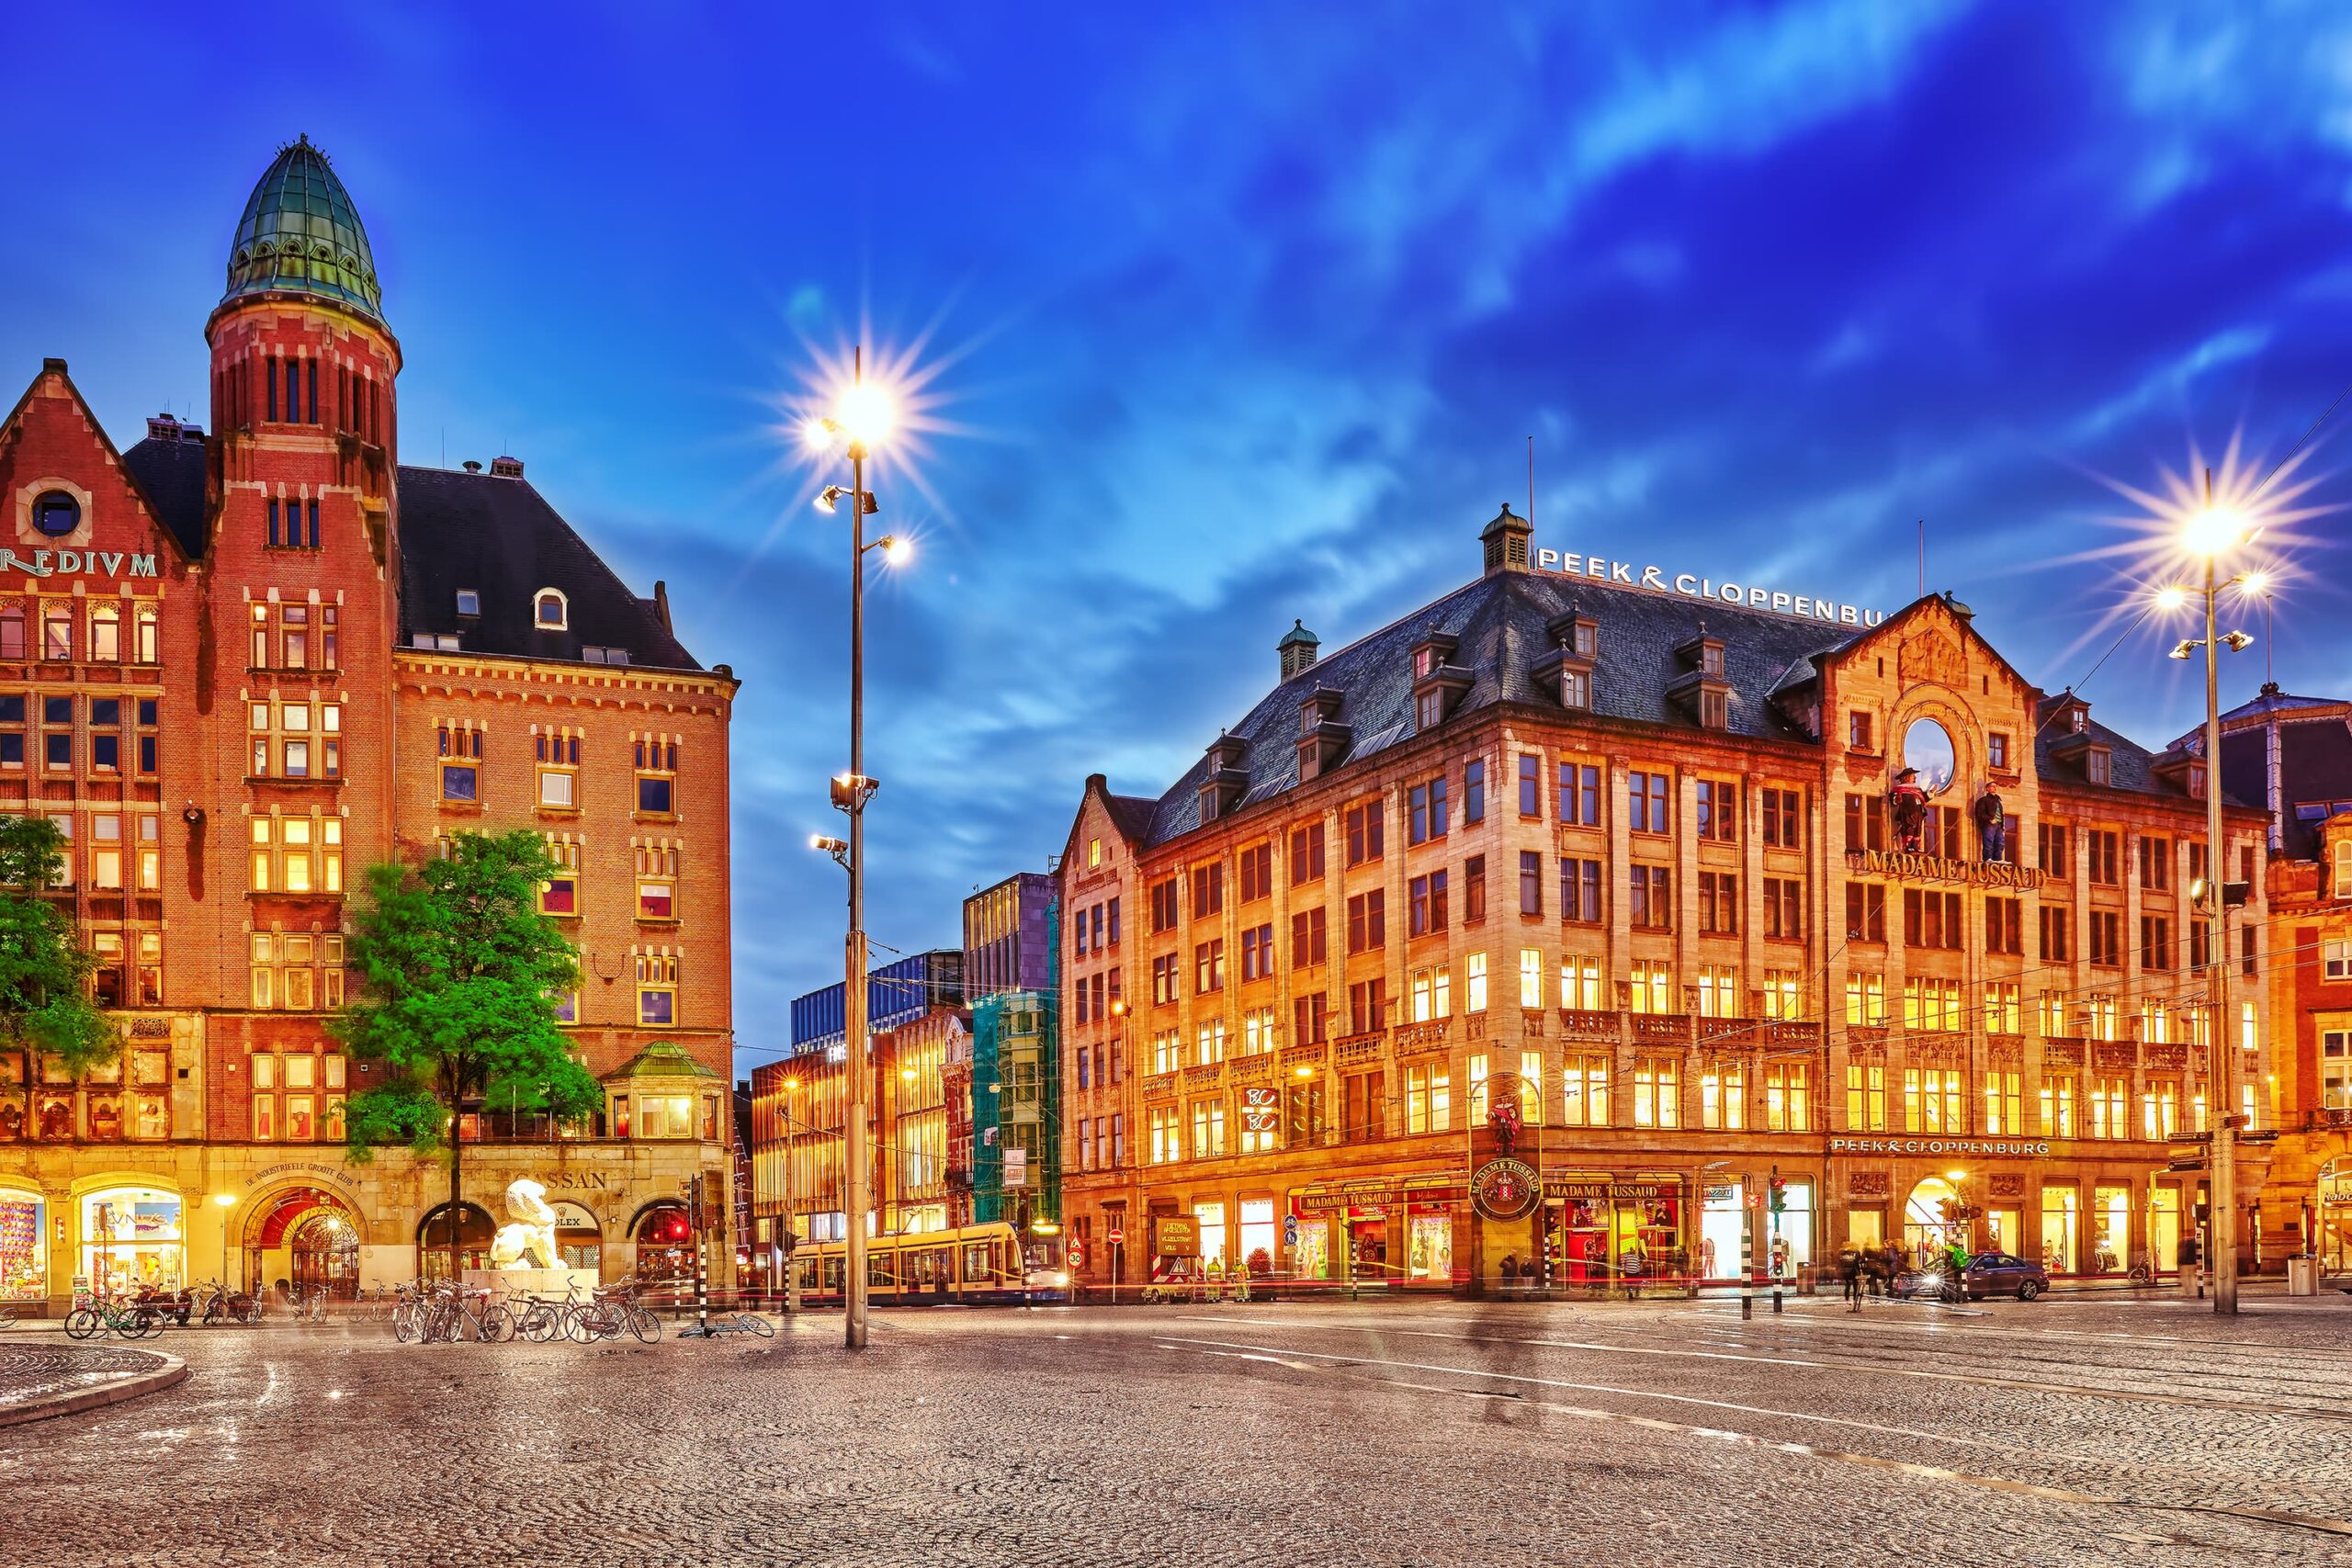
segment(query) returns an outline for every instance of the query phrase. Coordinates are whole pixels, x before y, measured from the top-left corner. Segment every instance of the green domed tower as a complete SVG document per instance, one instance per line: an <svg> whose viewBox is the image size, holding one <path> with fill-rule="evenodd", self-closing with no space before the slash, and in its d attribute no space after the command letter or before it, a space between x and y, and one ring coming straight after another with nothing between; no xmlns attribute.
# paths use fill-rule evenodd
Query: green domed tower
<svg viewBox="0 0 2352 1568"><path fill-rule="evenodd" d="M305 295L344 305L383 325L380 287L368 237L350 196L322 151L301 136L282 150L251 192L236 229L229 260L224 304L244 298L279 293Z"/></svg>

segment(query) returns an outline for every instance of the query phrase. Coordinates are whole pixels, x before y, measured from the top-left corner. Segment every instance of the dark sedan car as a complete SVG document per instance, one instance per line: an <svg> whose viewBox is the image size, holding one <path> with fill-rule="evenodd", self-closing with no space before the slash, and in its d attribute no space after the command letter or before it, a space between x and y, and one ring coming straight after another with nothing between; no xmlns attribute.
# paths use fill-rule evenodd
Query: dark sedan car
<svg viewBox="0 0 2352 1568"><path fill-rule="evenodd" d="M1997 1252L1988 1252L1971 1257L1955 1280L1947 1267L1940 1266L1905 1273L1895 1281L1894 1293L1900 1296L1953 1301L1983 1299L1994 1295L2015 1295L2019 1301L2031 1301L2049 1288L2049 1275L2041 1264Z"/></svg>

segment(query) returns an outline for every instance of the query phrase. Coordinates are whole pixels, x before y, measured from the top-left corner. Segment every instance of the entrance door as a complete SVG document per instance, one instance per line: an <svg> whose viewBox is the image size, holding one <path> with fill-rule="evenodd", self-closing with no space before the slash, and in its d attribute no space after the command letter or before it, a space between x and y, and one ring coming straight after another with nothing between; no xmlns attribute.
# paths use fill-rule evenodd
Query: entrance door
<svg viewBox="0 0 2352 1568"><path fill-rule="evenodd" d="M289 1231L290 1271L293 1286L299 1291L323 1286L335 1297L347 1300L356 1294L358 1278L359 1240L357 1231L345 1215L335 1210L321 1208L302 1217Z"/></svg>
<svg viewBox="0 0 2352 1568"><path fill-rule="evenodd" d="M2151 1187L2148 1197L2148 1241L2152 1268L2159 1275L2165 1275L2177 1267L2179 1254L2181 1214L2180 1195L2177 1186L2157 1185Z"/></svg>
<svg viewBox="0 0 2352 1568"><path fill-rule="evenodd" d="M1905 1207L1905 1244L1913 1260L1923 1260L1956 1241L1965 1245L1965 1228L1947 1221L1945 1204L1957 1204L1960 1196L1951 1182L1940 1177L1928 1177L1916 1185Z"/></svg>
<svg viewBox="0 0 2352 1568"><path fill-rule="evenodd" d="M2352 1273L2352 1158L2339 1158L2329 1163L2320 1173L2314 1212L2317 1249L2322 1269L2330 1274Z"/></svg>

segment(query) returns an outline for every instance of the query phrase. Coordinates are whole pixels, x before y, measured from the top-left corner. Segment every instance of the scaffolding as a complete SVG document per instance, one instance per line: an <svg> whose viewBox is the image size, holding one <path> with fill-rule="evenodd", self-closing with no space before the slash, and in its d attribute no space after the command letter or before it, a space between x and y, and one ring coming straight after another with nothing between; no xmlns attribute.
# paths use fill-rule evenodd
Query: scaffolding
<svg viewBox="0 0 2352 1568"><path fill-rule="evenodd" d="M978 1224L1002 1222L1023 1225L1039 1219L1059 1223L1061 1164L1059 1054L1060 905L1057 898L1046 910L1047 987L1042 991L1013 991L985 998L973 1005L973 1219ZM1023 1182L1008 1189L1004 1158L1009 1148L1020 1148L1025 1156Z"/></svg>

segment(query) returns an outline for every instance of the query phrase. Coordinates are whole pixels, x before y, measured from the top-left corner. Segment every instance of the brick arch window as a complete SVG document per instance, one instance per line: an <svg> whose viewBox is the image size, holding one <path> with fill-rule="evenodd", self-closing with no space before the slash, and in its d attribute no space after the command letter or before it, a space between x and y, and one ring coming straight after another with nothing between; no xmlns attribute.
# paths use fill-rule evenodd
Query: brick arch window
<svg viewBox="0 0 2352 1568"><path fill-rule="evenodd" d="M534 628L544 631L568 629L568 597L560 590L549 587L537 591L533 597Z"/></svg>

